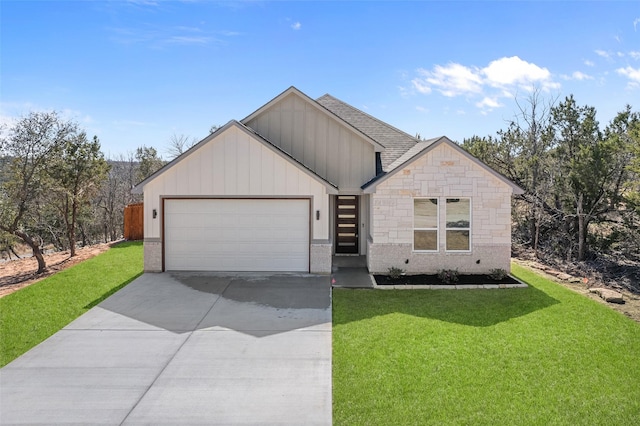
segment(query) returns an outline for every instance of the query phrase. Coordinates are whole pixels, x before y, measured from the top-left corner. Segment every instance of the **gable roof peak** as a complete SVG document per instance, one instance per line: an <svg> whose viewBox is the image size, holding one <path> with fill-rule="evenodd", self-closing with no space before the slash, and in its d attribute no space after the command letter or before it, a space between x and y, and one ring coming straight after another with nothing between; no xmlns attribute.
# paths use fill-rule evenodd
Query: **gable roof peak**
<svg viewBox="0 0 640 426"><path fill-rule="evenodd" d="M293 93L333 120L348 128L353 132L364 138L375 147L376 151L386 149L383 144L362 131L341 117L325 107L294 86L290 86L289 88L282 92L239 122L246 125L286 97Z"/></svg>

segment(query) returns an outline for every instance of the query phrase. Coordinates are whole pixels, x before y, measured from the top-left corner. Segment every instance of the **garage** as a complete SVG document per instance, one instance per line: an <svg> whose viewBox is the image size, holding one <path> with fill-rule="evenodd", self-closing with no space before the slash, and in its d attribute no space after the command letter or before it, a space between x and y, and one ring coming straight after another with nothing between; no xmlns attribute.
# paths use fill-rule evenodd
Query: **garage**
<svg viewBox="0 0 640 426"><path fill-rule="evenodd" d="M309 199L164 199L164 269L168 271L286 271L309 272Z"/></svg>

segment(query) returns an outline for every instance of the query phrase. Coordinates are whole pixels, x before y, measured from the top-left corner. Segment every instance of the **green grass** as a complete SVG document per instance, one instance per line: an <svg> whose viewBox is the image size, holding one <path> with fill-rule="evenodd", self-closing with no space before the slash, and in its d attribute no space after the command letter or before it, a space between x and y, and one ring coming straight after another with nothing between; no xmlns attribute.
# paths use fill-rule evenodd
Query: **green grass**
<svg viewBox="0 0 640 426"><path fill-rule="evenodd" d="M397 290L375 291L337 289L333 290L333 403L334 425L409 425L413 424L498 425L634 425L640 423L640 325L605 306L564 288L514 264L512 273L532 286L526 289L492 290Z"/></svg>
<svg viewBox="0 0 640 426"><path fill-rule="evenodd" d="M51 276L39 282L0 299L0 368L41 342L68 324L73 320L142 274L142 242L129 242L116 245L104 253Z"/></svg>

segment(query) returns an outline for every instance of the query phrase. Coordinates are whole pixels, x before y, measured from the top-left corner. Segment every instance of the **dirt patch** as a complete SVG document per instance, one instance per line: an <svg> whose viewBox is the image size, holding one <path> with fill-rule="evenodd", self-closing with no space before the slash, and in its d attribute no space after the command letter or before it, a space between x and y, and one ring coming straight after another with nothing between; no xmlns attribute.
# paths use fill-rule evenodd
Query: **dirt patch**
<svg viewBox="0 0 640 426"><path fill-rule="evenodd" d="M535 261L519 259L512 259L518 264L534 270L540 275L569 289L605 305L640 323L640 295L617 286L615 290L623 295L624 300L624 304L606 303L598 294L589 292L590 288L601 287L612 287L607 285L593 276L586 277L582 277L571 275Z"/></svg>
<svg viewBox="0 0 640 426"><path fill-rule="evenodd" d="M40 275L34 274L37 270L37 260L32 257L11 260L0 263L0 298L37 282L45 278L104 252L110 248L114 243L108 243L89 246L77 249L76 254L73 258L69 258L69 251L59 252L43 255L47 264L47 271Z"/></svg>

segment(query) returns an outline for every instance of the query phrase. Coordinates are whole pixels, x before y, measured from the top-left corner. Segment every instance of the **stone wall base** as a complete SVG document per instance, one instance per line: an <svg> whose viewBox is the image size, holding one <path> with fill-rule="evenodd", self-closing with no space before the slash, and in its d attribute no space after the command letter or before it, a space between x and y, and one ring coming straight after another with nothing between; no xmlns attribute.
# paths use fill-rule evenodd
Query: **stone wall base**
<svg viewBox="0 0 640 426"><path fill-rule="evenodd" d="M144 272L162 272L162 243L159 241L150 241L146 240L143 242L144 256Z"/></svg>
<svg viewBox="0 0 640 426"><path fill-rule="evenodd" d="M457 270L462 274L487 274L493 269L503 269L510 273L510 263L511 249L510 245L475 245L470 253L449 253L445 252L431 253L419 253L413 252L411 244L378 244L368 241L368 248L367 265L371 274L386 274L389 268L394 267L402 269L409 274L434 274L443 269Z"/></svg>
<svg viewBox="0 0 640 426"><path fill-rule="evenodd" d="M317 274L330 274L332 266L332 243L311 243L310 248L310 273Z"/></svg>

